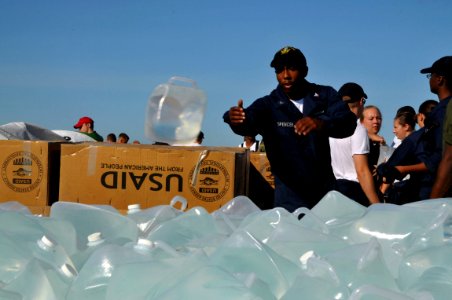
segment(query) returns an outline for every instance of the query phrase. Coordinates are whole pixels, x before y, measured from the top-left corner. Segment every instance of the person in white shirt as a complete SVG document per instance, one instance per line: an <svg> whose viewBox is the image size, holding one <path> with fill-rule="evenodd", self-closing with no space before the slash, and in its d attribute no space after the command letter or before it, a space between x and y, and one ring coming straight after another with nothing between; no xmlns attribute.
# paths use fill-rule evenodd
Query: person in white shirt
<svg viewBox="0 0 452 300"><path fill-rule="evenodd" d="M367 130L361 123L359 118L363 111L367 96L361 86L355 83L350 82L345 84L339 89L338 93L342 100L347 103L350 109L357 116L357 126L353 135L344 139L329 138L333 172L336 178L337 185L336 190L348 197L365 206L380 202L371 172L368 165L369 141Z"/></svg>
<svg viewBox="0 0 452 300"><path fill-rule="evenodd" d="M258 152L259 150L259 141L258 139L257 141L255 136L244 136L244 142L239 145L239 147L244 148L246 148L253 152Z"/></svg>

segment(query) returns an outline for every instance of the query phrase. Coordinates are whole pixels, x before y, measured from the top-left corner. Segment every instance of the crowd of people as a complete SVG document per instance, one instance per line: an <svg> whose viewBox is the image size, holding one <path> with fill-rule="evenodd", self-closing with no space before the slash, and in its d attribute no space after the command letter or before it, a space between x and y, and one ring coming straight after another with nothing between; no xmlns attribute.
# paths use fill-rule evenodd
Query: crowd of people
<svg viewBox="0 0 452 300"><path fill-rule="evenodd" d="M270 65L275 71L278 85L271 93L254 101L245 109L243 99L224 113L223 118L233 132L244 137L244 143L238 146L254 149L257 135L262 137L275 180L275 197L274 206L280 206L292 211L302 206L312 208L328 191L336 190L364 205L382 202L402 204L426 199L452 196L452 136L452 105L448 103L452 97L452 56L445 56L434 62L431 67L420 70L429 80L430 91L437 96L439 101L430 99L421 104L417 113L413 107L405 106L398 109L393 119L394 139L389 147L379 133L382 123L382 113L376 105L365 106L367 96L362 87L354 82L347 82L337 91L332 87L307 82L308 67L305 56L298 48L285 47L276 52Z"/></svg>
<svg viewBox="0 0 452 300"><path fill-rule="evenodd" d="M306 81L308 66L305 56L299 49L288 46L277 51L270 64L276 73L277 86L271 93L254 101L245 109L243 99L224 113L223 119L236 134L243 136L243 143L237 146L257 152L266 152L274 178L275 186L274 207L283 207L290 211L303 207L312 208L328 191L335 190L365 206L381 202L401 204L427 199L452 196L452 137L452 105L448 103L452 97L452 56L445 56L434 62L431 67L420 70L429 80L430 91L437 96L438 100L428 99L421 104L416 112L412 106L399 107L393 118L394 139L390 144L379 134L383 119L380 109L374 105L365 105L368 97L361 85L355 82L346 82L339 89ZM88 117L83 117L73 126L96 141L103 142L104 138L94 130L94 121ZM107 135L106 142L125 144L129 143L129 136L123 132L117 136L113 132ZM196 139L190 144L175 144L172 146L200 146L205 138L201 130ZM156 141L153 145L169 145ZM141 143L135 139L134 144Z"/></svg>
<svg viewBox="0 0 452 300"><path fill-rule="evenodd" d="M92 141L104 142L104 138L98 133L94 129L94 120L87 116L85 116L80 118L78 122L74 125L74 129L78 129L79 132L88 136L94 140ZM128 144L130 139L129 134L122 132L117 135L114 133L109 133L106 138L105 142L110 143L124 144ZM201 130L194 141L190 143L180 144L174 144L171 146L200 146L204 139L204 134ZM152 145L169 145L169 144L156 141ZM139 140L133 140L132 144L141 144Z"/></svg>

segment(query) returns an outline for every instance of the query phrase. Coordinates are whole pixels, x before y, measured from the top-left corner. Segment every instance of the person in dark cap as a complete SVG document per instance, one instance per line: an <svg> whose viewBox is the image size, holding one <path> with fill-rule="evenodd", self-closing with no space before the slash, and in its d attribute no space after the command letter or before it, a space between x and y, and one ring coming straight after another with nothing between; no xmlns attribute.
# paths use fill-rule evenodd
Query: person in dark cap
<svg viewBox="0 0 452 300"><path fill-rule="evenodd" d="M378 194L375 186L373 177L368 164L368 156L370 148L367 130L361 123L359 118L363 111L367 96L362 87L353 81L345 84L339 89L338 93L344 102L348 104L349 109L355 114L356 118L357 126L352 136L345 138L329 138L333 171L337 181L337 185L336 190L348 197L365 206L369 206L371 204L380 202Z"/></svg>
<svg viewBox="0 0 452 300"><path fill-rule="evenodd" d="M80 118L78 122L73 126L75 129L79 129L80 132L89 136L95 140L99 142L103 142L103 137L97 133L94 129L94 120L89 117L85 116L81 118Z"/></svg>
<svg viewBox="0 0 452 300"><path fill-rule="evenodd" d="M291 212L300 207L311 208L318 203L327 192L333 190L335 186L335 180L331 165L331 161L328 137L344 138L353 134L356 126L356 117L338 96L336 91L332 87L314 84L307 81L308 68L305 57L299 49L289 46L283 48L276 52L270 65L275 70L278 86L268 95L256 100L248 107L244 108L242 99L234 106L224 113L223 118L235 134L243 136L252 136L261 135L265 143L265 148L275 180L274 207L283 207Z"/></svg>
<svg viewBox="0 0 452 300"><path fill-rule="evenodd" d="M405 180L405 188L397 193L388 195L388 199L395 199L395 203L401 204L430 198L437 195L432 188L436 179L440 180L444 179L443 169L441 167L437 176L438 169L443 155L443 125L446 113L446 109L452 97L452 56L446 56L434 62L432 66L421 70L420 72L427 75L431 92L438 96L439 102L426 118L424 127L412 133L406 138L402 142L389 159L387 163L380 165L377 170L379 176L384 183L388 184L392 184L396 178L399 180L409 174L410 176L409 180Z"/></svg>
<svg viewBox="0 0 452 300"><path fill-rule="evenodd" d="M433 93L437 94L440 102L436 108L432 111L426 121L427 125L430 117L436 110L438 106L443 107L446 111L444 118L442 136L442 141L443 151L442 156L431 193L430 198L452 197L452 105L450 100L452 97L452 56L446 56L435 62L432 66L433 67L422 70L421 73L430 73L430 86Z"/></svg>

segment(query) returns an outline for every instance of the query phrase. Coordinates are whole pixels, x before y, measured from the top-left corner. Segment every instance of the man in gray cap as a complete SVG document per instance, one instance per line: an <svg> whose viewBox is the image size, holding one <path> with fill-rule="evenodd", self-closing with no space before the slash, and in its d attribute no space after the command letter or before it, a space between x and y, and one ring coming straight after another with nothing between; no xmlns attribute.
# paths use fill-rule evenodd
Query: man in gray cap
<svg viewBox="0 0 452 300"><path fill-rule="evenodd" d="M335 179L332 170L328 137L344 138L352 135L356 126L356 117L339 97L332 87L313 84L304 79L308 73L308 69L305 57L299 49L288 46L277 51L270 65L275 70L278 86L268 95L256 100L247 108L243 108L243 100L239 100L237 106L231 107L223 116L224 121L229 124L234 133L244 136L255 136L260 134L265 142L266 151L275 180L275 207L283 207L289 211L293 211L300 207L312 208L329 191L335 188Z"/></svg>

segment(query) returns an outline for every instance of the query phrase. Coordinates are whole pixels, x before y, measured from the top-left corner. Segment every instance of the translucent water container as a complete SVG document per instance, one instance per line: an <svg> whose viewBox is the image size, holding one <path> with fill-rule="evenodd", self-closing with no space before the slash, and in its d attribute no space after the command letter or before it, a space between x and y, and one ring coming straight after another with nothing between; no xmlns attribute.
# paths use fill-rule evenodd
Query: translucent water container
<svg viewBox="0 0 452 300"><path fill-rule="evenodd" d="M204 92L198 88L196 82L191 79L183 77L171 77L167 83L161 84L156 87L150 96L147 105L145 120L145 136L152 141L164 142L169 144L182 143L188 143L194 141L201 130L201 127L207 102L207 98Z"/></svg>
<svg viewBox="0 0 452 300"><path fill-rule="evenodd" d="M4 284L8 284L14 280L26 269L27 265L31 258L30 252L14 240L14 237L10 237L6 234L0 231L0 282Z"/></svg>
<svg viewBox="0 0 452 300"><path fill-rule="evenodd" d="M187 205L186 199L180 196L175 196L171 201L170 205L161 205L150 207L143 210L139 204L134 204L128 205L127 217L131 219L136 223L139 230L139 237L146 237L155 227L159 226L159 224L172 219L181 214L186 209ZM181 203L181 210L176 209L175 206L177 203Z"/></svg>
<svg viewBox="0 0 452 300"><path fill-rule="evenodd" d="M100 247L104 246L107 244L103 238L101 232L96 232L89 235L88 234L86 247L84 250L76 252L71 258L77 270L81 270L86 261L87 260L88 260L91 255L94 251Z"/></svg>
<svg viewBox="0 0 452 300"><path fill-rule="evenodd" d="M140 239L135 243L129 243L125 245L109 244L96 248L86 261L80 271L79 274L72 284L69 290L66 298L67 300L78 299L90 300L104 299L109 285L110 279L116 270L118 266L126 264L151 261L153 257L152 254L154 246L150 241Z"/></svg>
<svg viewBox="0 0 452 300"><path fill-rule="evenodd" d="M57 220L64 220L72 224L77 233L77 246L79 250L87 249L86 240L89 235L96 232L101 232L104 239L110 243L123 244L132 241L136 241L138 237L138 229L136 223L129 218L120 214L116 211L104 207L88 205L87 204L58 201L53 204L50 215L51 218Z"/></svg>
<svg viewBox="0 0 452 300"><path fill-rule="evenodd" d="M42 262L46 269L53 269L61 274L65 278L69 278L69 281L78 274L73 263L70 257L67 253L64 248L59 245L53 240L45 235L44 234L41 238L34 243L30 244L30 248L33 256Z"/></svg>

